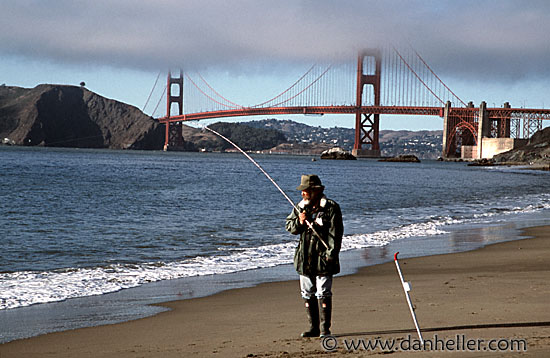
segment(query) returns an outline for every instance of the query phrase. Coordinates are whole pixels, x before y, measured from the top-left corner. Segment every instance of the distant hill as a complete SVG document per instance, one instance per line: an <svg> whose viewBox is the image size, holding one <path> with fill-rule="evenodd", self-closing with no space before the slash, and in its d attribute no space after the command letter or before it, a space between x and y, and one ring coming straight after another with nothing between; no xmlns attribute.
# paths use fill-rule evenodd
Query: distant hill
<svg viewBox="0 0 550 358"><path fill-rule="evenodd" d="M308 152L305 148L309 145L317 148L316 152L332 147L340 147L347 150L352 150L354 144L355 130L351 128L346 128L338 127L328 128L316 127L288 120L265 119L257 121L243 122L242 124L257 128L268 128L281 131L286 137L288 141L298 148L301 153ZM379 139L381 148L381 152L383 156L394 156L406 154L411 154L423 159L435 159L441 156L442 148L442 130L430 131L425 130L421 131L410 131L402 130L398 131L386 130L381 130Z"/></svg>
<svg viewBox="0 0 550 358"><path fill-rule="evenodd" d="M287 139L282 132L272 129L254 128L241 123L235 123L217 122L208 126L232 141L245 151L259 151L268 150L282 143L286 143ZM191 151L232 151L236 150L231 144L209 131L183 125L183 134L186 150Z"/></svg>
<svg viewBox="0 0 550 358"><path fill-rule="evenodd" d="M162 149L164 141L164 126L142 112L136 107L103 97L82 87L44 84L31 89L0 85L0 139L8 138L7 142L19 145L39 145L44 146L124 149Z"/></svg>
<svg viewBox="0 0 550 358"><path fill-rule="evenodd" d="M269 128L260 128L248 126L246 124L217 122L209 126L209 127L228 138L245 151L254 150L256 151L269 149L287 141L287 139L281 131ZM224 141L218 149L222 150L233 149L232 145Z"/></svg>

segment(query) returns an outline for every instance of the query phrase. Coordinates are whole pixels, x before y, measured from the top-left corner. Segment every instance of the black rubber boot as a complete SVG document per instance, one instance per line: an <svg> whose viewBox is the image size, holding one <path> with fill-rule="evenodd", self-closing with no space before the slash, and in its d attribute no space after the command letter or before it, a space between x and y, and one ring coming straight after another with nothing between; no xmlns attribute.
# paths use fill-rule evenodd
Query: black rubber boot
<svg viewBox="0 0 550 358"><path fill-rule="evenodd" d="M304 300L308 319L310 326L309 330L302 333L301 336L304 337L319 337L320 332L319 329L319 312L318 303L316 298L312 298L308 300Z"/></svg>
<svg viewBox="0 0 550 358"><path fill-rule="evenodd" d="M332 303L332 297L325 297L318 300L318 304L320 312L320 337L330 336L331 334L330 329L331 325Z"/></svg>

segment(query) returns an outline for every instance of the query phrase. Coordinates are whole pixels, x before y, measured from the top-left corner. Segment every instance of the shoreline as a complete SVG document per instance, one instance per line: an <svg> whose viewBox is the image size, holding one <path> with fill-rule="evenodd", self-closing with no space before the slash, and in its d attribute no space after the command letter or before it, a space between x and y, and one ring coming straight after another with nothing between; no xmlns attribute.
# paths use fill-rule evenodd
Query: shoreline
<svg viewBox="0 0 550 358"><path fill-rule="evenodd" d="M33 305L10 310L0 310L0 319L3 323L0 332L0 344L56 332L61 332L75 329L122 323L153 316L169 309L161 307L163 303L185 299L199 298L234 289L252 287L264 283L296 280L297 275L291 263L274 266L217 275L193 276L155 282L106 294L80 297L54 302ZM349 250L341 253L342 271L338 276L355 274L362 268L393 261L393 253L401 250L403 257L418 257L474 250L492 243L523 239L520 234L521 228L550 224L543 214L539 217L530 215L522 220L509 223L496 222L479 225L460 225L444 234L394 240L383 246Z"/></svg>
<svg viewBox="0 0 550 358"><path fill-rule="evenodd" d="M232 357L261 356L315 356L324 352L318 339L298 339L306 324L296 280L262 283L253 287L232 289L204 297L168 302L159 305L172 310L134 321L47 334L0 345L0 357L66 356L96 357L171 356L228 356ZM521 356L543 357L550 349L550 314L547 309L547 299L550 289L546 283L550 268L550 225L522 229L526 235L535 237L488 245L472 251L411 258L400 258L401 268L406 281L412 284L411 296L421 328L427 332L428 338L436 334L441 337L465 334L471 337L516 337L527 340L529 350ZM340 343L345 339L383 337L402 338L409 334L414 340L416 335L394 264L388 263L364 267L354 274L335 277L333 332ZM341 346L333 355L348 354ZM425 352L425 356L437 356L439 352ZM403 357L411 352L399 352ZM382 353L362 351L363 354Z"/></svg>

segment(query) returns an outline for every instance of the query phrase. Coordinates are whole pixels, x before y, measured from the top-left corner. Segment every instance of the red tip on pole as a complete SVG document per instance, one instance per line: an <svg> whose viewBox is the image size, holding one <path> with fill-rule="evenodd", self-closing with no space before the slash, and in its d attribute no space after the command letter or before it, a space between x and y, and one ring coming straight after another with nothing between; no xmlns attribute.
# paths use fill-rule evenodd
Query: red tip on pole
<svg viewBox="0 0 550 358"><path fill-rule="evenodd" d="M400 252L396 252L394 255L394 261L397 261L397 256L399 253Z"/></svg>

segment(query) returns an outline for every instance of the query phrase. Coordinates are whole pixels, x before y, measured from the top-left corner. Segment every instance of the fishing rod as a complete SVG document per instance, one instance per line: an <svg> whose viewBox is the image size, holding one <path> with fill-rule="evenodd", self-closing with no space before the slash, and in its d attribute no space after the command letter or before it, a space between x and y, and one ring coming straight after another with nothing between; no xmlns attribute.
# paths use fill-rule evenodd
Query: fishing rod
<svg viewBox="0 0 550 358"><path fill-rule="evenodd" d="M216 131L212 129L207 126L202 126L202 128L207 130L213 133L226 141L234 147L255 165L271 182L281 193L285 198L298 213L300 212L298 207L274 180L252 157L233 142L229 139ZM317 232L314 228L312 224L306 218L305 222L307 226L311 229L314 234L325 247L329 251L329 247Z"/></svg>

